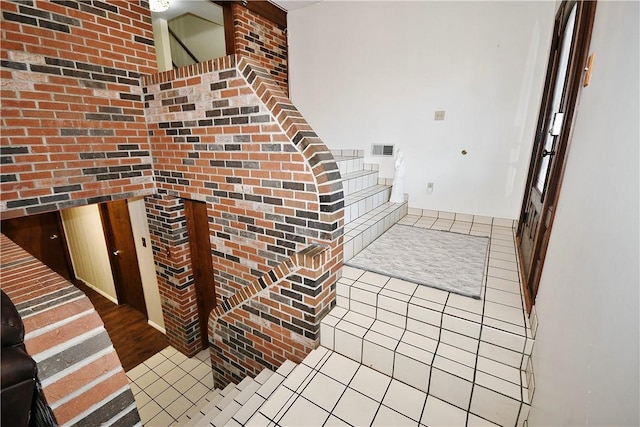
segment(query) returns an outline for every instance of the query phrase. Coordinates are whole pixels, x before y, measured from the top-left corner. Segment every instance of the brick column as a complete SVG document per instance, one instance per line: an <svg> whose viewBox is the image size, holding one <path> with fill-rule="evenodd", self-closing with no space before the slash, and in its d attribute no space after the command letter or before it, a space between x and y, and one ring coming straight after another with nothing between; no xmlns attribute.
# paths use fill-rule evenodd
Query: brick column
<svg viewBox="0 0 640 427"><path fill-rule="evenodd" d="M192 272L190 251L188 242L184 204L183 199L163 194L146 197L145 201L155 262L162 308L166 331L166 335L171 345L189 357L195 355L201 348L201 340L199 326L195 287Z"/></svg>

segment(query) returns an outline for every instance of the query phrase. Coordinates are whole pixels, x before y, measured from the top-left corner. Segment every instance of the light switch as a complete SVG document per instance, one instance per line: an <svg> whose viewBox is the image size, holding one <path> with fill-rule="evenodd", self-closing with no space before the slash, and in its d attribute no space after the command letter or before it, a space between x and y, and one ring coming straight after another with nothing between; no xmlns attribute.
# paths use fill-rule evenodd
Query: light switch
<svg viewBox="0 0 640 427"><path fill-rule="evenodd" d="M440 121L444 120L445 116L445 111L443 110L437 110L439 111L435 111L434 118L435 121Z"/></svg>

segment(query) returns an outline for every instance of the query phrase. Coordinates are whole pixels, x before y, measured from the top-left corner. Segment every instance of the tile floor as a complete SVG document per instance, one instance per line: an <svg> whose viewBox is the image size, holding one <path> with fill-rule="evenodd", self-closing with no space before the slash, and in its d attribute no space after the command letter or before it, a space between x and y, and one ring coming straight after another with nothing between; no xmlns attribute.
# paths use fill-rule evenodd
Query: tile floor
<svg viewBox="0 0 640 427"><path fill-rule="evenodd" d="M524 311L511 222L479 217L451 216L426 211L418 213L411 212L401 220L401 224L491 237L481 300L475 300L346 266L337 288L338 306L325 319L334 332L321 331L323 345L285 378L281 378L283 386L273 390L264 406L248 421L247 425L426 425L522 425L527 416L533 385L528 361L533 342L529 320ZM186 358L169 347L128 373L143 422L146 426L178 425L185 420L185 413L206 395L212 386L206 351L195 360Z"/></svg>
<svg viewBox="0 0 640 427"><path fill-rule="evenodd" d="M486 420L434 396L430 395L335 352L320 347L312 356L306 359L283 381L283 387L277 388L255 415L245 424L248 426L388 426L489 426L494 425Z"/></svg>
<svg viewBox="0 0 640 427"><path fill-rule="evenodd" d="M185 414L204 399L213 389L213 380L208 350L204 350L192 358L188 358L174 348L170 346L163 350L129 371L127 373L143 425L157 427L166 427L172 425L181 425L188 420Z"/></svg>

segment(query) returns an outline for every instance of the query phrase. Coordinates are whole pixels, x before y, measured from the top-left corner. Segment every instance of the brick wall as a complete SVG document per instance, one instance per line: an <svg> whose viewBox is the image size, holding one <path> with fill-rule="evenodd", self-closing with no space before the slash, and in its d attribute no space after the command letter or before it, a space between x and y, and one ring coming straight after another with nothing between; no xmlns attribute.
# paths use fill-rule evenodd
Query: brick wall
<svg viewBox="0 0 640 427"><path fill-rule="evenodd" d="M2 168L0 213L4 218L153 193L152 164L144 114L140 75L157 71L150 15L145 1L61 1L23 0L19 2L0 1L2 40L0 51L2 130L0 150Z"/></svg>
<svg viewBox="0 0 640 427"><path fill-rule="evenodd" d="M158 193L165 197L196 199L208 202L209 230L217 295L226 299L242 291L283 262L314 243L327 247L326 261L321 269L305 276L290 277L284 292L275 291L275 297L287 300L286 320L274 317L266 303L257 315L284 329L293 338L310 340L302 348L311 349L317 343L320 318L336 297L333 288L342 260L343 196L339 173L333 157L268 72L257 63L249 59L231 56L176 70L143 77L147 113ZM174 290L162 290L164 309L185 311L196 302L179 298ZM172 266L157 255L158 270L171 270ZM170 231L168 224L157 224L166 230L154 232L159 236ZM183 293L193 286L192 281L181 282ZM283 354L299 357L300 353L291 351ZM170 286L168 281L162 281L161 288ZM159 244L158 251L170 252ZM273 303L280 309L280 302Z"/></svg>
<svg viewBox="0 0 640 427"><path fill-rule="evenodd" d="M316 325L334 304L335 298L326 298L335 292L335 287L328 282L330 271L325 269L329 252L327 247L313 245L295 254L239 292L212 311L209 322L210 345L214 380L216 387L223 388L230 382L240 382L247 374L254 376L266 368L275 370L287 359L299 363L312 350L318 346L318 334Z"/></svg>
<svg viewBox="0 0 640 427"><path fill-rule="evenodd" d="M235 54L253 59L269 72L272 78L288 93L288 54L286 30L238 3L233 3L232 12L234 24L234 32Z"/></svg>
<svg viewBox="0 0 640 427"><path fill-rule="evenodd" d="M0 249L2 256L0 267L2 289L13 302L23 320L25 328L25 344L27 351L37 363L39 376L47 402L51 406L60 425L91 425L112 424L124 426L139 425L140 419L128 381L102 321L89 300L82 292L18 246L5 236L0 233Z"/></svg>
<svg viewBox="0 0 640 427"><path fill-rule="evenodd" d="M207 201L212 257L218 296L230 298L286 260L313 244L327 246L326 264L307 278L295 277L284 287L290 290L292 316L304 323L296 326L291 317L284 322L287 333L306 338L317 346L318 316L335 300L334 285L342 260L343 196L339 173L329 151L286 97L286 35L283 29L238 4L232 5L237 55L157 74L150 15L146 1L121 1L25 0L18 2L1 1L2 44L0 54L2 113L1 157L2 167L0 214L4 218L141 195L145 195L167 333L172 344L188 355L195 353L200 338L190 257L184 226L183 198ZM281 323L266 309L257 311L274 324Z"/></svg>
<svg viewBox="0 0 640 427"><path fill-rule="evenodd" d="M182 199L166 195L166 190L160 190L160 194L146 197L145 202L152 246L154 256L165 325L166 335L171 345L186 355L193 356L201 350L198 312L197 307L194 281L191 263L191 257L187 233L184 203Z"/></svg>

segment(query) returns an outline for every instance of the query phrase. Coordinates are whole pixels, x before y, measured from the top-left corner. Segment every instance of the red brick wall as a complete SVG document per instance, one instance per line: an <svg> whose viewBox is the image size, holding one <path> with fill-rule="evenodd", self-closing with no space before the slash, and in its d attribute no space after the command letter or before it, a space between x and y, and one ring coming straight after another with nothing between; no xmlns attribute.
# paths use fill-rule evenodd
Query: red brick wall
<svg viewBox="0 0 640 427"><path fill-rule="evenodd" d="M256 373L255 363L266 368L285 358L297 359L318 344L320 319L335 300L334 284L342 261L343 193L339 173L332 155L265 69L252 60L231 56L189 67L145 77L145 98L148 104L147 113L158 192L166 202L165 218L179 210L180 198L207 201L209 213L209 231L217 296L224 299L234 297L265 276L277 275L272 269L312 244L326 246L325 262L317 270L289 277L270 294L258 296L259 307L252 313L271 325L264 329L286 334L289 340L304 343L294 349L286 344L277 357L255 348L240 365L248 369L244 373ZM196 301L180 297L177 290L186 294L193 286L192 282L175 279L160 282L165 310L187 312ZM164 245L175 240L177 249L183 244L178 236L171 240L171 224L159 222L151 228L160 243L153 249L165 253L171 252ZM177 270L158 252L156 259L158 270L175 271L181 275L191 273ZM243 374L227 369L221 368L221 379ZM216 363L230 359L233 352L229 350L220 354ZM153 203L159 209L163 204Z"/></svg>
<svg viewBox="0 0 640 427"><path fill-rule="evenodd" d="M326 267L330 253L328 247L310 246L287 259L276 268L255 281L217 307L211 314L209 322L211 356L215 386L224 388L229 382L239 382L248 374L254 376L266 368L276 370L286 359L300 363L309 352L318 346L317 334L312 332L319 321L334 304L334 288L328 280L331 276Z"/></svg>
<svg viewBox="0 0 640 427"><path fill-rule="evenodd" d="M124 426L139 425L140 420L133 396L126 376L101 319L90 301L83 293L6 237L0 233L0 250L3 258L0 263L1 287L17 308L25 327L25 344L27 351L37 363L38 373L47 402L53 410L59 425L101 425L106 423Z"/></svg>
<svg viewBox="0 0 640 427"><path fill-rule="evenodd" d="M286 30L267 19L250 10L238 3L233 3L232 9L234 24L234 38L236 54L253 59L266 69L274 80L288 93L288 54Z"/></svg>
<svg viewBox="0 0 640 427"><path fill-rule="evenodd" d="M0 4L2 33L0 60L2 131L0 142L2 201L0 207L2 218L18 216L153 192L152 164L139 76L157 71L150 14L144 1L58 1L31 0L12 2L2 0Z"/></svg>
<svg viewBox="0 0 640 427"><path fill-rule="evenodd" d="M191 255L188 241L184 203L182 199L165 195L154 195L145 198L145 202L152 246L154 256L165 325L166 335L171 345L186 355L193 356L201 350L201 345L198 314L193 274L191 263Z"/></svg>
<svg viewBox="0 0 640 427"><path fill-rule="evenodd" d="M26 0L19 2L2 1L2 45L0 51L0 75L2 87L2 130L0 149L2 168L0 214L5 218L142 195L148 196L146 200L167 333L172 344L187 354L194 354L199 338L192 275L182 209L182 197L208 202L209 231L218 297L230 297L312 243L328 246L327 262L318 273L323 285L297 277L290 281L289 307L300 324L275 318L267 308L259 313L290 333L317 343L320 314L335 300L333 288L342 260L343 196L339 173L331 154L287 98L286 32L237 3L232 6L237 56L223 58L157 75L150 16L147 1L61 1Z"/></svg>

